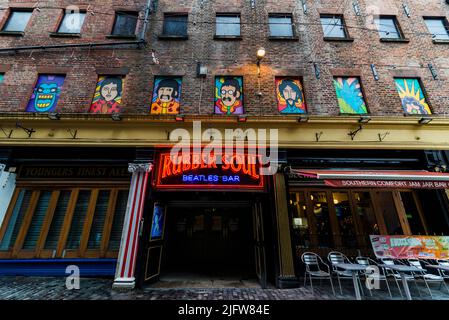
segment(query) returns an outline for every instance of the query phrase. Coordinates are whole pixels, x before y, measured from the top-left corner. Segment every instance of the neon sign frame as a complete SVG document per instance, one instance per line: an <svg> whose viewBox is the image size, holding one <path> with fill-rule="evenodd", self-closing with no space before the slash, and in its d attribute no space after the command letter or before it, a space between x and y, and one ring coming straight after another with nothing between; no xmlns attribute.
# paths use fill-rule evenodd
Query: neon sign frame
<svg viewBox="0 0 449 320"><path fill-rule="evenodd" d="M248 172L243 173L243 166L240 174L239 170L231 169L231 165L224 165L227 169L223 169L223 164L220 168L216 167L213 165L197 165L200 167L193 169L189 168L185 170L179 168L183 172L192 172L191 175L195 175L195 170L216 170L210 173L210 175L216 176L228 170L234 175L240 177L246 175L251 176L252 174L255 184L241 183L235 184L225 184L212 182L205 184L199 184L163 183L163 173L167 171L164 167L166 163L166 158L171 156L167 151L166 153L160 153L158 158L159 162L157 166L155 189L162 190L168 190L191 191L191 190L202 191L216 190L219 191L223 190L228 191L233 188L235 192L242 191L259 191L263 192L266 188L264 176L254 172L254 168L258 168L256 164L253 165L253 169L247 169ZM169 160L172 166L174 164ZM182 180L182 174L179 175ZM199 174L203 176L208 174ZM254 179L257 174L257 180ZM192 157L195 156L191 154Z"/></svg>

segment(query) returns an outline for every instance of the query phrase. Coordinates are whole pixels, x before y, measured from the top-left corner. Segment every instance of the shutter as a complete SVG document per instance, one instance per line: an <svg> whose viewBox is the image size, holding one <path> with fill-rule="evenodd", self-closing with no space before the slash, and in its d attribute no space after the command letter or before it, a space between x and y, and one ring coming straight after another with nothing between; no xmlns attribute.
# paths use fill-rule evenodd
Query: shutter
<svg viewBox="0 0 449 320"><path fill-rule="evenodd" d="M107 214L109 202L110 194L110 190L101 190L98 195L92 224L91 229L89 234L88 245L88 249L99 249L101 245L101 242L103 234L105 219Z"/></svg>
<svg viewBox="0 0 449 320"><path fill-rule="evenodd" d="M88 208L91 194L91 190L81 190L78 195L78 197L72 220L70 229L66 245L66 249L76 249L80 247L80 243L82 231Z"/></svg>
<svg viewBox="0 0 449 320"><path fill-rule="evenodd" d="M46 240L44 248L47 249L56 249L63 224L68 205L71 195L71 191L61 191L58 200L53 217Z"/></svg>
<svg viewBox="0 0 449 320"><path fill-rule="evenodd" d="M30 250L35 249L37 242L39 239L40 234L43 222L45 218L52 194L52 191L41 191L39 197L33 216L24 241L22 249L26 250Z"/></svg>
<svg viewBox="0 0 449 320"><path fill-rule="evenodd" d="M14 245L23 221L26 212L30 203L31 198L33 191L27 190L22 189L19 194L13 212L9 221L8 227L0 244L0 251L5 251L10 250Z"/></svg>
<svg viewBox="0 0 449 320"><path fill-rule="evenodd" d="M127 205L129 190L120 190L118 193L116 206L114 214L108 249L111 250L119 250L120 244L123 228L124 219Z"/></svg>

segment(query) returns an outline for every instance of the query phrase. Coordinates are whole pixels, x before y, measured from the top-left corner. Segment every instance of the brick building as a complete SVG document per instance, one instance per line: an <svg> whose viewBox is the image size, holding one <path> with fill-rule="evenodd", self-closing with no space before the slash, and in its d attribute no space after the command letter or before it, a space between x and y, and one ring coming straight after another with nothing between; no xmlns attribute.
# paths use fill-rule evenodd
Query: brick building
<svg viewBox="0 0 449 320"><path fill-rule="evenodd" d="M440 235L449 233L449 212L446 193L449 119L446 115L449 61L447 51L449 6L444 0L329 1L292 0L204 1L57 1L33 2L0 0L0 95L0 153L5 187L1 195L9 204L0 217L0 274L63 274L68 263L80 266L82 275L115 275L115 285L130 287L158 279L161 273L195 270L258 278L264 287L267 281L279 287L295 286L302 273L298 258L302 252L312 250L325 255L336 248L350 255L371 254L369 234ZM185 169L185 175L168 178L162 174L172 165L164 155L174 143L168 135L177 128L193 134L193 121L200 121L206 137L211 135L207 129L215 129L224 135L226 129L278 129L279 147L278 172L272 176L263 176L244 165L230 175L225 165L217 168Z"/></svg>

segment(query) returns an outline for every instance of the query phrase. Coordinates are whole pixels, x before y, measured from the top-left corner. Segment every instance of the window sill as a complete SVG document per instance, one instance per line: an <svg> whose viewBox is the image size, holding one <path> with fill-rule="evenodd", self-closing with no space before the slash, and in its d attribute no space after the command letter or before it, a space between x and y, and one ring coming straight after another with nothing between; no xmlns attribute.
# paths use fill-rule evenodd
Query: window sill
<svg viewBox="0 0 449 320"><path fill-rule="evenodd" d="M183 36L177 35L166 35L162 34L158 36L159 41L160 40L188 40L188 35L181 35Z"/></svg>
<svg viewBox="0 0 449 320"><path fill-rule="evenodd" d="M111 39L129 39L136 40L137 38L137 36L135 35L106 35L106 38Z"/></svg>
<svg viewBox="0 0 449 320"><path fill-rule="evenodd" d="M48 35L50 35L50 37L63 38L80 38L81 36L81 34L79 33L66 33L52 32Z"/></svg>
<svg viewBox="0 0 449 320"><path fill-rule="evenodd" d="M354 38L348 38L332 37L323 37L324 41L339 42L354 42Z"/></svg>
<svg viewBox="0 0 449 320"><path fill-rule="evenodd" d="M224 35L214 35L214 40L242 40L242 36L238 36Z"/></svg>
<svg viewBox="0 0 449 320"><path fill-rule="evenodd" d="M269 36L268 39L272 41L298 41L299 39L299 37L297 36Z"/></svg>
<svg viewBox="0 0 449 320"><path fill-rule="evenodd" d="M385 42L389 43L387 42L398 43L409 43L410 41L409 39L401 38L380 38L380 42Z"/></svg>
<svg viewBox="0 0 449 320"><path fill-rule="evenodd" d="M24 36L24 32L12 31L0 31L0 36L7 36L20 37Z"/></svg>
<svg viewBox="0 0 449 320"><path fill-rule="evenodd" d="M449 44L449 40L441 39L436 39L432 40L434 44Z"/></svg>

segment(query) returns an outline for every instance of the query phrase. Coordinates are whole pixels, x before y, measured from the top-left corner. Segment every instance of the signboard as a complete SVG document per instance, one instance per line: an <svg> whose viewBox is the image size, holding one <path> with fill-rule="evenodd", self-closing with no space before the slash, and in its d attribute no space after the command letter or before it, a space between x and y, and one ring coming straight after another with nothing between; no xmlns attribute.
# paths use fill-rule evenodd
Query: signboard
<svg viewBox="0 0 449 320"><path fill-rule="evenodd" d="M411 258L428 259L449 259L449 236L388 236L370 235L371 243L375 254L377 258L382 258L405 259Z"/></svg>
<svg viewBox="0 0 449 320"><path fill-rule="evenodd" d="M102 179L113 180L130 179L131 175L128 171L128 166L79 166L75 165L63 166L59 165L59 166L40 165L32 166L21 166L18 173L18 179L37 180L57 180L61 179L66 180L93 179Z"/></svg>
<svg viewBox="0 0 449 320"><path fill-rule="evenodd" d="M190 189L232 189L236 191L243 190L264 190L264 176L260 174L260 165L257 157L245 154L235 154L231 156L222 155L219 160L217 156L210 156L206 159L202 154L192 154L178 162L174 161L169 152L160 154L156 183L156 188L161 189L177 189L181 190ZM250 159L249 157L255 157Z"/></svg>
<svg viewBox="0 0 449 320"><path fill-rule="evenodd" d="M428 189L449 189L449 182L443 181L423 181L415 180L417 181L409 180L357 180L351 179L349 180L325 180L325 185L333 187L353 187L386 188L401 188Z"/></svg>

